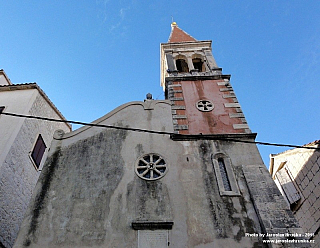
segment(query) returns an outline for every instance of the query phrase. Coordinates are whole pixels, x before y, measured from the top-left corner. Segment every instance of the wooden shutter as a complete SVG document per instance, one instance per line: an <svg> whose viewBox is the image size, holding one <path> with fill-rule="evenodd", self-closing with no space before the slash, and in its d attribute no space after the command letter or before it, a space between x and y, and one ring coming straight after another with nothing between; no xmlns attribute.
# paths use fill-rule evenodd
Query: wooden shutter
<svg viewBox="0 0 320 248"><path fill-rule="evenodd" d="M289 203L292 204L296 202L301 198L299 193L296 188L291 179L285 167L277 172L276 176L287 198Z"/></svg>

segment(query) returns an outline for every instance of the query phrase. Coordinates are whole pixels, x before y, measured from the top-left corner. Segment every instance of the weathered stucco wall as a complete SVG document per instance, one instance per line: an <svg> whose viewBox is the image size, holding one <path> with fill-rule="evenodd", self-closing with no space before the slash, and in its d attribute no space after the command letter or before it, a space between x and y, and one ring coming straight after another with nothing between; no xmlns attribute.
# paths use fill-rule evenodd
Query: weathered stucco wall
<svg viewBox="0 0 320 248"><path fill-rule="evenodd" d="M217 134L244 133L243 128L239 129L234 129L234 124L236 125L243 124L239 118L230 118L229 114L236 114L236 108L240 108L239 102L235 103L233 100L235 96L233 98L229 97L228 98L222 97L227 93L233 92L231 86L227 88L224 84L231 84L227 81L219 80L199 80L197 81L183 81L181 84L183 94L187 96L184 99L186 107L186 112L189 128L189 133L192 134L200 134L198 133L209 134L215 133ZM195 103L200 99L210 100L214 105L213 110L206 112L200 111L195 107ZM226 104L230 105L233 107L226 107ZM219 91L223 89L229 91Z"/></svg>
<svg viewBox="0 0 320 248"><path fill-rule="evenodd" d="M4 141L6 146L2 151L3 159L0 165L0 242L7 247L12 247L18 233L20 225L22 221L34 188L40 173L34 166L29 155L32 150L38 135L41 134L48 148L50 147L51 141L55 130L62 129L68 133L69 128L65 123L45 122L40 120L1 116L0 121L1 130L8 133L2 137L7 137ZM36 89L32 90L25 90L9 92L1 92L1 103L6 105L6 112L20 113L38 116L44 116L54 118L60 118L57 114ZM42 161L44 161L47 153L46 152ZM14 98L16 102L12 102Z"/></svg>
<svg viewBox="0 0 320 248"><path fill-rule="evenodd" d="M21 228L15 247L137 247L146 234L143 229L152 229L148 234L157 233L154 229L161 229L160 224L168 225L162 235L166 235L171 247L202 247L264 247L257 237L246 237L245 233L262 233L262 228L243 171L243 165L253 164L261 165L262 161L255 145L211 140L171 140L170 135L86 127L68 134L56 133L45 168L37 184L35 192ZM133 103L124 105L96 121L95 123L162 131L173 132L170 101L148 101L144 103ZM214 154L224 154L231 159L230 167L234 174L239 194L231 196L221 196L212 160ZM135 163L143 154L157 153L165 160L168 171L162 178L152 181L141 179L135 172ZM133 224L140 225L140 230L135 230Z"/></svg>

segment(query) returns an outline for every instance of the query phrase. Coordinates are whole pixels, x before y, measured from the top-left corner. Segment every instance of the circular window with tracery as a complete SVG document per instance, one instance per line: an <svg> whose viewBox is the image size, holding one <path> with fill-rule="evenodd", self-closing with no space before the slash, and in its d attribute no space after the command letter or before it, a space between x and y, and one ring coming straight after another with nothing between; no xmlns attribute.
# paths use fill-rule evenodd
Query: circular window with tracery
<svg viewBox="0 0 320 248"><path fill-rule="evenodd" d="M201 111L205 111L205 112L213 110L214 106L214 105L211 101L207 100L201 100L197 102L196 105L197 109Z"/></svg>
<svg viewBox="0 0 320 248"><path fill-rule="evenodd" d="M140 157L136 162L135 167L135 171L137 175L141 178L145 180L156 180L162 178L166 174L168 170L168 166L165 161L163 157L161 155L154 153L149 153L151 154L146 154Z"/></svg>

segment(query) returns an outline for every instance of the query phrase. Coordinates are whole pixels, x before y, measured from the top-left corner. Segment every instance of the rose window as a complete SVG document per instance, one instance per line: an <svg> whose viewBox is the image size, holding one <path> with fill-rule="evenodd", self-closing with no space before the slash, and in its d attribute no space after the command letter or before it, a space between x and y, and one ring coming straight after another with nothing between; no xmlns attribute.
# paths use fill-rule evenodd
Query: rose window
<svg viewBox="0 0 320 248"><path fill-rule="evenodd" d="M214 106L212 102L208 100L201 100L197 102L196 105L197 109L201 111L205 111L205 112L213 110Z"/></svg>
<svg viewBox="0 0 320 248"><path fill-rule="evenodd" d="M138 176L143 179L148 180L156 180L161 178L166 174L168 170L168 166L165 161L163 157L160 155L155 153L152 153L141 156L136 162L135 167L135 171Z"/></svg>

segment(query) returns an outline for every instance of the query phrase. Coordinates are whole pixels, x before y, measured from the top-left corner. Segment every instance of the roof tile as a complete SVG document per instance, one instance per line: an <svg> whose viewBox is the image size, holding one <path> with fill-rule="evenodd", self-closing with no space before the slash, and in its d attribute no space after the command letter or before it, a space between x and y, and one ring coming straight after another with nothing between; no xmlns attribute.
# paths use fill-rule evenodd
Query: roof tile
<svg viewBox="0 0 320 248"><path fill-rule="evenodd" d="M178 26L174 21L171 25L172 29L171 33L169 37L168 43L185 42L193 42L197 41L197 40L187 33L178 27Z"/></svg>

